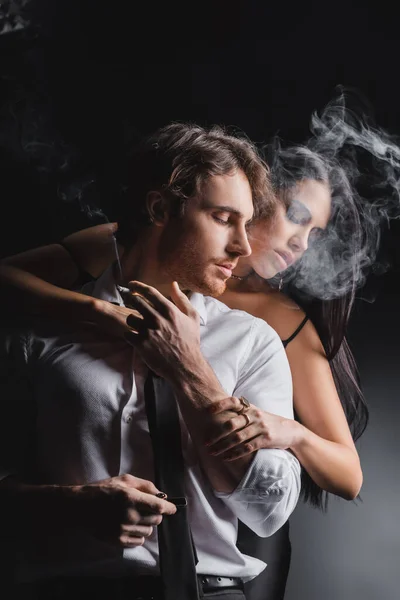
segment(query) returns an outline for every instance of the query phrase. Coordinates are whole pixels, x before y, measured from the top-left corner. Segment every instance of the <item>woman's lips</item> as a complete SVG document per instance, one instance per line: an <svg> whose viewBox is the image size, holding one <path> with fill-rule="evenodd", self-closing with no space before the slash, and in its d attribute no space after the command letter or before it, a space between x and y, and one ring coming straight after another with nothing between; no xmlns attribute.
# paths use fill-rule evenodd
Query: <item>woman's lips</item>
<svg viewBox="0 0 400 600"><path fill-rule="evenodd" d="M284 264L285 266L284 268L286 269L287 268L294 262L294 258L290 253L278 251L275 251L275 252L279 257Z"/></svg>

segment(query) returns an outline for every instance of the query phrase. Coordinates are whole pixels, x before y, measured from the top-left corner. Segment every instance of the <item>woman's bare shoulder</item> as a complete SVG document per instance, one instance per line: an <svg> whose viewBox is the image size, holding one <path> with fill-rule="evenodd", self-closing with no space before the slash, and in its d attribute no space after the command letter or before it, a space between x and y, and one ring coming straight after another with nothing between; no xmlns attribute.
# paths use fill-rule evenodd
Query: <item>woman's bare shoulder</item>
<svg viewBox="0 0 400 600"><path fill-rule="evenodd" d="M74 259L81 268L96 278L116 259L116 244L114 236L117 229L117 223L108 223L94 226L71 234L63 239L63 246L70 252Z"/></svg>
<svg viewBox="0 0 400 600"><path fill-rule="evenodd" d="M305 318L305 313L294 301L283 293L275 291L271 293L262 294L263 300L259 302L259 312L258 316L263 319L276 330L278 334L283 340L289 338Z"/></svg>
<svg viewBox="0 0 400 600"><path fill-rule="evenodd" d="M63 243L71 244L98 243L105 243L111 240L118 228L117 223L104 223L77 231L65 237Z"/></svg>

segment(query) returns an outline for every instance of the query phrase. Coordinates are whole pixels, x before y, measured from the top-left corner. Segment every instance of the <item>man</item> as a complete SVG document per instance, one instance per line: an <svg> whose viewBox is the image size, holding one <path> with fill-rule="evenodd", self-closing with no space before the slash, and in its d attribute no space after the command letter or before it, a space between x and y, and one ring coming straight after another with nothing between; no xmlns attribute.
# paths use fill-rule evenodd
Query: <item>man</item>
<svg viewBox="0 0 400 600"><path fill-rule="evenodd" d="M241 554L235 545L238 518L263 537L271 534L287 520L297 501L300 488L300 465L291 453L279 450L259 450L255 455L230 462L209 455L206 444L213 428L231 424L232 413L214 414L211 406L227 396L235 396L242 427L248 426L247 399L268 411L292 418L291 377L285 353L276 333L262 321L240 311L232 311L211 297L221 294L240 256L251 253L245 229L254 215L271 209L267 172L252 145L217 128L207 131L197 126L175 124L162 129L145 143L132 160L133 190L118 229L126 249L119 268L109 269L94 284L86 285L85 292L95 298L123 304L117 283L130 288L130 345L104 336L89 326L77 331L57 322L38 322L33 329L10 332L2 347L9 368L5 367L8 388L3 392L0 501L3 507L2 524L14 549L17 581L26 582L42 597L83 597L164 598L160 583L157 526L162 532L187 510L196 554L201 595L234 600L243 598L242 582L257 576L265 566L261 561ZM149 381L153 381L161 408L171 400L179 406L186 496L173 504L154 483L160 471L154 420L149 411ZM169 561L177 551L173 539L162 560ZM175 597L165 582L169 572L162 573L166 597ZM160 452L170 451L168 442Z"/></svg>

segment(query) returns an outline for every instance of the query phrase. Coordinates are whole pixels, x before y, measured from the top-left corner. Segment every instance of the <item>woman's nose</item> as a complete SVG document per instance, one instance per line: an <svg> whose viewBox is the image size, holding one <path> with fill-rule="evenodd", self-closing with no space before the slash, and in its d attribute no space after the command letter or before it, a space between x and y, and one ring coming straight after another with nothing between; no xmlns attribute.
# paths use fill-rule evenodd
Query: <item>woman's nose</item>
<svg viewBox="0 0 400 600"><path fill-rule="evenodd" d="M297 253L303 253L307 250L308 246L308 232L303 232L305 233L300 235L298 234L296 235L291 238L290 242L290 246L291 250Z"/></svg>

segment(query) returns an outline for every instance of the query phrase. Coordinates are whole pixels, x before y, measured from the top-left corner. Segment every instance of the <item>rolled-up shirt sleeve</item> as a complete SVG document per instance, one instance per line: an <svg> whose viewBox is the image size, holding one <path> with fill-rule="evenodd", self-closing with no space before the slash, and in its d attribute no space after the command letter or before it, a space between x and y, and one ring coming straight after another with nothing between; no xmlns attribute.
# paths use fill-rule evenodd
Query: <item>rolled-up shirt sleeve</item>
<svg viewBox="0 0 400 600"><path fill-rule="evenodd" d="M243 479L234 491L230 493L215 492L216 496L222 499L231 509L236 516L260 537L268 537L277 531L287 520L297 504L300 491L300 465L297 459L288 451L275 449L260 449L256 454Z"/></svg>
<svg viewBox="0 0 400 600"><path fill-rule="evenodd" d="M234 491L229 493L215 492L216 496L223 500L240 520L261 537L270 536L284 524L294 509L299 497L301 486L301 468L297 459L289 450L271 449L262 449L257 451L246 473ZM275 331L260 319L255 319L243 363L240 368L239 379L233 395L238 397L244 396L253 404L266 411L288 418L293 418L292 382L289 364L281 341Z"/></svg>

